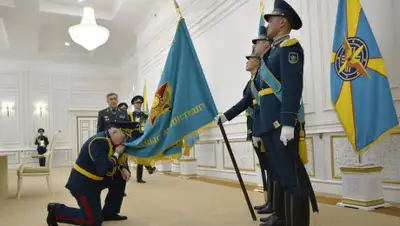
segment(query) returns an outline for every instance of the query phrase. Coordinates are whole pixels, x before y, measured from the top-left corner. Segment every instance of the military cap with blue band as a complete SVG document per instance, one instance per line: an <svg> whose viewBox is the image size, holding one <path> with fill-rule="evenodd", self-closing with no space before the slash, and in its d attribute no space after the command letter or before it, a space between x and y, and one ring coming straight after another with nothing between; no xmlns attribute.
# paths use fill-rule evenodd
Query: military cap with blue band
<svg viewBox="0 0 400 226"><path fill-rule="evenodd" d="M263 27L265 26L261 27L260 27L259 31L259 35L258 38L252 40L252 43L255 44L258 42L256 41L263 40L270 42L272 41L268 38L267 33L267 29L268 31L267 27Z"/></svg>
<svg viewBox="0 0 400 226"><path fill-rule="evenodd" d="M142 103L144 100L143 96L139 95L137 95L133 97L131 101L131 104L135 104L133 103L136 102L138 100L140 100Z"/></svg>
<svg viewBox="0 0 400 226"><path fill-rule="evenodd" d="M282 0L275 0L274 5L274 9L272 13L266 14L264 15L264 19L268 22L270 17L275 16L280 16L286 18L291 26L291 28L295 30L299 30L302 26L302 21L300 17L297 13L286 1Z"/></svg>

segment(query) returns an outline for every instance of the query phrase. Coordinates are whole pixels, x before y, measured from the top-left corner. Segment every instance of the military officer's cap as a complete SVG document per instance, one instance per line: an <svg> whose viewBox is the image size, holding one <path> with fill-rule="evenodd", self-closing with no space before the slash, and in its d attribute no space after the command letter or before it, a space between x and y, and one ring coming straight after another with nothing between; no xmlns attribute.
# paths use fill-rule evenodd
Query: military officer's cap
<svg viewBox="0 0 400 226"><path fill-rule="evenodd" d="M275 0L274 5L274 9L272 13L266 14L264 15L264 19L269 22L269 18L273 16L280 16L286 18L291 26L292 29L297 30L301 28L302 26L302 21L300 17L297 13L286 1L282 0Z"/></svg>
<svg viewBox="0 0 400 226"><path fill-rule="evenodd" d="M128 109L128 104L124 102L123 102L119 104L118 105L117 107L121 109L125 109L124 110Z"/></svg>
<svg viewBox="0 0 400 226"><path fill-rule="evenodd" d="M38 131L39 133L42 132L44 133L46 131L42 128L39 128Z"/></svg>
<svg viewBox="0 0 400 226"><path fill-rule="evenodd" d="M131 104L133 104L138 100L140 100L142 103L144 100L143 96L139 95L137 95L133 97L131 101Z"/></svg>
<svg viewBox="0 0 400 226"><path fill-rule="evenodd" d="M260 60L260 57L254 54L254 50L251 54L246 56L247 61L248 60L252 58L254 58Z"/></svg>
<svg viewBox="0 0 400 226"><path fill-rule="evenodd" d="M110 128L114 127L113 128L121 129L124 134L130 136L132 132L136 127L137 129L138 123L134 122L122 121L117 121L115 122L111 122L109 126Z"/></svg>
<svg viewBox="0 0 400 226"><path fill-rule="evenodd" d="M272 41L268 38L267 33L267 29L268 31L267 27L263 26L261 28L260 26L259 32L259 36L255 39L252 40L252 43L255 44L258 42L256 41L263 40L270 42Z"/></svg>

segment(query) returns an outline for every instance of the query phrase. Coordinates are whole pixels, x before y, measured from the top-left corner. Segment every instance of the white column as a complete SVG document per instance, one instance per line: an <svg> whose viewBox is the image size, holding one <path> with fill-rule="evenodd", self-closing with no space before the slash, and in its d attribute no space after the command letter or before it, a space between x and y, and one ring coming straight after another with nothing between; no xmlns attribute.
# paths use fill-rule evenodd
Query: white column
<svg viewBox="0 0 400 226"><path fill-rule="evenodd" d="M179 161L181 166L180 177L184 178L188 178L197 177L197 160L194 158L190 157L188 158L180 159Z"/></svg>
<svg viewBox="0 0 400 226"><path fill-rule="evenodd" d="M167 174L171 173L172 163L172 161L170 160L159 160L161 161L157 161L156 164L157 172L161 174Z"/></svg>
<svg viewBox="0 0 400 226"><path fill-rule="evenodd" d="M172 163L172 167L171 169L172 173L176 174L180 174L181 172L181 166L179 160L174 160Z"/></svg>

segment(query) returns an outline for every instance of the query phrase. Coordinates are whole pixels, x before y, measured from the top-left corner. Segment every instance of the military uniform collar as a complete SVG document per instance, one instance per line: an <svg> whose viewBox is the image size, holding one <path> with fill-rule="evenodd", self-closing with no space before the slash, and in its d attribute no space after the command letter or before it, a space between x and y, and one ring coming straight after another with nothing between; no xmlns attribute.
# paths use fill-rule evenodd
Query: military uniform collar
<svg viewBox="0 0 400 226"><path fill-rule="evenodd" d="M278 46L279 46L279 44L286 40L290 38L289 34L285 35L284 35L275 39L272 44L272 48L274 48Z"/></svg>

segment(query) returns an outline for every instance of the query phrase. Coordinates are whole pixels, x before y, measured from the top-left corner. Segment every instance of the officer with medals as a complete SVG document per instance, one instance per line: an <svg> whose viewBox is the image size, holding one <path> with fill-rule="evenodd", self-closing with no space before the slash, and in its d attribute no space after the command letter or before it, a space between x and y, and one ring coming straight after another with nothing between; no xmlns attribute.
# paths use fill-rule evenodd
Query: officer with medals
<svg viewBox="0 0 400 226"><path fill-rule="evenodd" d="M108 108L99 111L98 115L97 128L97 132L103 132L107 128L109 123L119 121L130 121L130 119L127 110L122 109L118 107L118 95L115 93L111 93L107 94L106 99L108 104Z"/></svg>
<svg viewBox="0 0 400 226"><path fill-rule="evenodd" d="M35 139L35 145L37 145L37 151L39 155L42 155L46 153L47 151L47 147L49 143L49 141L47 137L43 135L45 131L43 128L39 128L38 130L39 136L38 135ZM42 167L44 167L46 162L46 158L44 157L40 157L39 160L39 165Z"/></svg>
<svg viewBox="0 0 400 226"><path fill-rule="evenodd" d="M299 154L300 147L299 143L304 141L304 109L302 104L304 53L300 43L295 39L291 39L289 35L292 29L297 30L302 27L302 21L294 9L286 2L282 0L275 0L273 13L263 15L268 24L268 35L273 41L269 54L262 56L268 70L262 70L260 81L262 90L269 90L270 94L260 97L260 109L263 125L261 133L263 142L270 154L269 165L277 186L274 190L274 196L279 196L279 202L284 203L285 209L284 213L274 204L274 212L263 225L309 226L309 212L310 200L314 212L319 211L314 192L303 162Z"/></svg>
<svg viewBox="0 0 400 226"><path fill-rule="evenodd" d="M139 123L139 127L134 131L132 135L133 135L132 139L136 139L143 135L145 126L146 126L146 121L148 117L148 115L146 114L141 110L144 99L142 95L137 95L132 98L131 103L134 107L134 111L130 113L129 114L131 121ZM138 184L139 183L145 183L147 182L142 179L143 177L143 165L141 164L137 164L137 175L136 175ZM149 174L153 174L156 168L149 165L145 165L146 169L148 170Z"/></svg>
<svg viewBox="0 0 400 226"><path fill-rule="evenodd" d="M83 145L69 177L66 187L77 201L80 208L74 208L58 203L49 203L47 207L48 213L47 220L48 226L57 226L58 222L77 225L100 226L103 221L113 221L126 220L127 216L120 216L119 214L121 207L126 183L130 178L130 174L125 165L122 161L125 148L122 144L130 138L133 128L137 128L137 123L127 122L111 122L107 130L99 133L88 139ZM105 200L104 208L101 205L101 191L107 188L109 190Z"/></svg>

